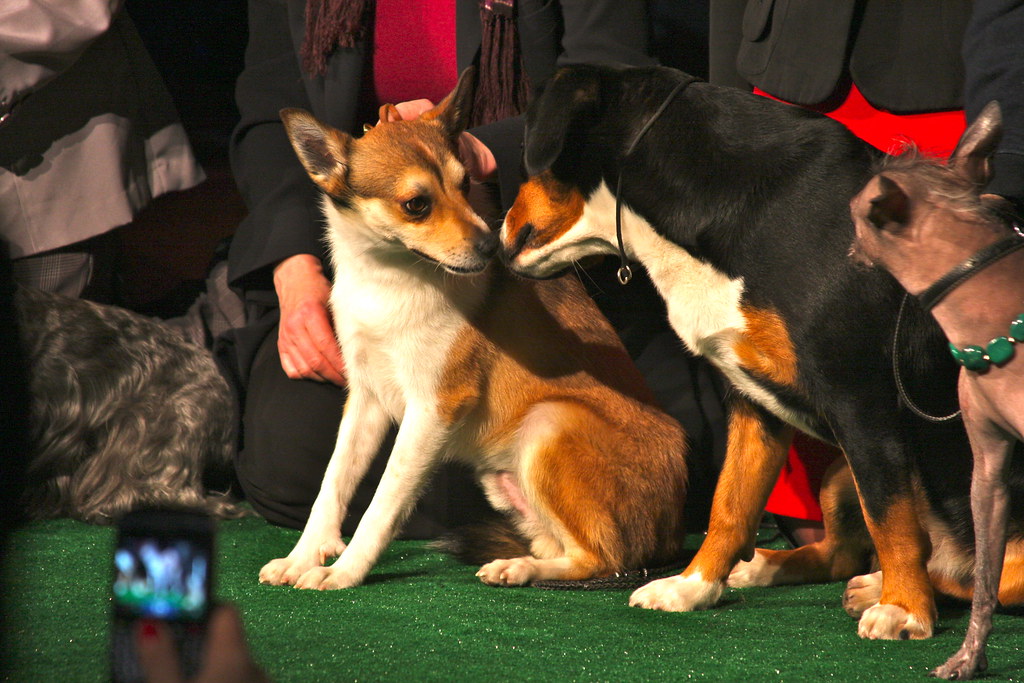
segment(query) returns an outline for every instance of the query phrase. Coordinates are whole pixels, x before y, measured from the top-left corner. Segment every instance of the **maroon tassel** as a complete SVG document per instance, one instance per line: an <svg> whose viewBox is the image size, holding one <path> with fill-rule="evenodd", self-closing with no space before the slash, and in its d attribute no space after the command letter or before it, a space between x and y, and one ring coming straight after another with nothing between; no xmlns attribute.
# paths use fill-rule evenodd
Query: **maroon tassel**
<svg viewBox="0 0 1024 683"><path fill-rule="evenodd" d="M529 86L523 65L516 27L515 0L481 0L480 5L482 28L482 45L472 121L472 125L480 125L517 115L524 109L529 91Z"/></svg>
<svg viewBox="0 0 1024 683"><path fill-rule="evenodd" d="M352 48L363 31L364 15L369 4L368 0L307 0L305 11L305 39L301 50L301 54L304 70L311 75L323 75L326 71L327 58L339 47Z"/></svg>

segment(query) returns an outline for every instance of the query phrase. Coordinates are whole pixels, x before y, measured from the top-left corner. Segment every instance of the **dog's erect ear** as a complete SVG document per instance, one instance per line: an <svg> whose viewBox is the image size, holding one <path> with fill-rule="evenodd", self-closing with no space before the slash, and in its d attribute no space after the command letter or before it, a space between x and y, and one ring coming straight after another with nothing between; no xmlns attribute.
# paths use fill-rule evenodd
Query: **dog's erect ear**
<svg viewBox="0 0 1024 683"><path fill-rule="evenodd" d="M402 117L397 108L394 104L383 104L379 110L379 120L382 122L394 122L403 120Z"/></svg>
<svg viewBox="0 0 1024 683"><path fill-rule="evenodd" d="M329 196L340 197L346 192L347 186L346 182L348 147L351 140L350 136L321 122L308 112L301 109L282 109L280 115L292 145L298 157L310 176Z"/></svg>
<svg viewBox="0 0 1024 683"><path fill-rule="evenodd" d="M422 118L426 120L437 120L442 123L448 136L454 140L464 131L468 128L471 114L476 85L476 68L471 66L466 68L461 74L455 88L443 100L430 110L422 114Z"/></svg>
<svg viewBox="0 0 1024 683"><path fill-rule="evenodd" d="M524 166L528 175L533 176L551 167L561 154L569 131L583 113L593 110L599 102L601 87L599 76L593 69L581 66L571 66L560 69L538 97L528 111L524 147Z"/></svg>
<svg viewBox="0 0 1024 683"><path fill-rule="evenodd" d="M878 180L880 193L870 200L871 207L868 212L867 219L878 229L893 229L893 223L898 228L906 225L909 221L909 214L910 208L908 196L901 186L886 175L879 175Z"/></svg>
<svg viewBox="0 0 1024 683"><path fill-rule="evenodd" d="M987 104L963 134L949 160L949 164L958 174L981 188L991 179L991 158L994 153L1002 135L1002 119L1000 106L995 100Z"/></svg>

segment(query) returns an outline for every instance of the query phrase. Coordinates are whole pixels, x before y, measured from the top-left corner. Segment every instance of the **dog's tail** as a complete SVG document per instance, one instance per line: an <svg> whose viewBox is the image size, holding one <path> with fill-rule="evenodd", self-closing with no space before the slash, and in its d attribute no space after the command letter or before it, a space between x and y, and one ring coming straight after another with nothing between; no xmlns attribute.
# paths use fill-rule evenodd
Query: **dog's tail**
<svg viewBox="0 0 1024 683"><path fill-rule="evenodd" d="M506 559L520 557L530 554L529 542L516 529L512 522L507 517L497 516L485 521L460 527L430 543L429 547L449 554L465 564L482 565L497 559Z"/></svg>

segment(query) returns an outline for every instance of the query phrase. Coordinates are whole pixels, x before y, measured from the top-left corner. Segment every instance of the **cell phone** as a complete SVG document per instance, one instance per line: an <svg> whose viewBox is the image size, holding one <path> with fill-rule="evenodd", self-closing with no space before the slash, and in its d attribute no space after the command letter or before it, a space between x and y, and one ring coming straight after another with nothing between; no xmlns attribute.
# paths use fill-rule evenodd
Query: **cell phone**
<svg viewBox="0 0 1024 683"><path fill-rule="evenodd" d="M144 680L134 644L140 619L156 619L165 622L175 637L183 674L189 679L197 672L211 607L214 552L215 522L205 511L174 508L144 508L127 513L119 522L113 558L111 653L111 679L117 683L136 683Z"/></svg>

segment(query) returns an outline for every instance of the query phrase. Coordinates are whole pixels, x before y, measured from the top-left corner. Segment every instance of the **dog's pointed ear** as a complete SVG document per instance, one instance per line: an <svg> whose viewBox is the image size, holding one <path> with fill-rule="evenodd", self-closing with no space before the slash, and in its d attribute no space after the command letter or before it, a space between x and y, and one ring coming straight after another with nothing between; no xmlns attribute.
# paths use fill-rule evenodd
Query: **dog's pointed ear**
<svg viewBox="0 0 1024 683"><path fill-rule="evenodd" d="M894 226L898 228L906 225L910 218L910 210L909 197L903 188L894 180L884 174L878 176L879 193L870 200L870 208L867 215L867 220L879 230L886 229L892 230Z"/></svg>
<svg viewBox="0 0 1024 683"><path fill-rule="evenodd" d="M1002 136L1002 118L1000 106L996 100L988 103L963 134L949 160L950 167L958 174L979 187L985 186L991 178L991 159Z"/></svg>
<svg viewBox="0 0 1024 683"><path fill-rule="evenodd" d="M530 107L527 116L523 161L527 174L533 176L551 167L563 151L566 138L573 126L583 114L596 108L600 100L601 84L598 74L593 70L581 65L565 67L559 70Z"/></svg>
<svg viewBox="0 0 1024 683"><path fill-rule="evenodd" d="M299 159L314 182L329 195L336 197L344 195L347 189L346 181L350 136L321 122L306 110L289 108L280 111L280 116L284 124L290 141Z"/></svg>
<svg viewBox="0 0 1024 683"><path fill-rule="evenodd" d="M379 110L379 120L382 122L394 122L403 120L402 117L397 108L394 104L383 104Z"/></svg>
<svg viewBox="0 0 1024 683"><path fill-rule="evenodd" d="M456 86L443 100L430 110L422 114L421 118L425 120L437 120L441 122L447 135L454 140L469 126L476 86L476 67L470 66L461 73Z"/></svg>

